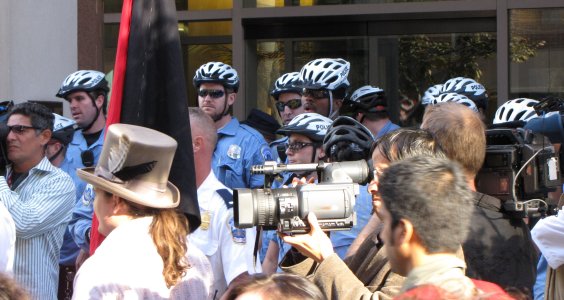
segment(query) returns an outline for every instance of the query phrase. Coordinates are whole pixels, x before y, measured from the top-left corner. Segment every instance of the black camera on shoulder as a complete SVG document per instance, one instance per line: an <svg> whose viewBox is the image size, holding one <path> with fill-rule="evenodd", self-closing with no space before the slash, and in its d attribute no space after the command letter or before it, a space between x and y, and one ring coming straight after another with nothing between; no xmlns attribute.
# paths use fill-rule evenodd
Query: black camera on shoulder
<svg viewBox="0 0 564 300"><path fill-rule="evenodd" d="M306 233L311 229L306 216L311 212L315 213L321 228L328 231L343 230L350 230L356 222L356 216L354 208L359 191L359 183L363 184L369 181L371 173L369 165L365 160L358 161L310 164L294 164L290 165L267 162L263 165L253 166L251 170L252 174L265 174L265 187L261 189L234 189L234 223L237 228L250 228L254 226L259 226L266 230L276 229L280 232L287 233ZM294 187L271 189L269 183L282 172L301 172L303 171L318 172L319 184L299 185Z"/></svg>
<svg viewBox="0 0 564 300"><path fill-rule="evenodd" d="M486 130L487 145L485 162L476 179L476 187L479 192L497 197L503 201L503 209L513 216L522 217L546 213L548 207L545 201L549 192L553 191L561 184L559 162L558 156L548 138L540 134L521 128L495 128Z"/></svg>

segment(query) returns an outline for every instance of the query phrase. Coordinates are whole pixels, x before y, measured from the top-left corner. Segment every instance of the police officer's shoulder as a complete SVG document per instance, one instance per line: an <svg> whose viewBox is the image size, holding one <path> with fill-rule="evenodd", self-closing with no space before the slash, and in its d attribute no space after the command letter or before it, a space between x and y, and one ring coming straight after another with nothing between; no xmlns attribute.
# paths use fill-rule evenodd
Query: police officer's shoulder
<svg viewBox="0 0 564 300"><path fill-rule="evenodd" d="M216 192L222 199L224 202L225 206L229 209L231 209L233 206L233 197L232 193L229 189L225 188L220 188L222 189L217 189Z"/></svg>
<svg viewBox="0 0 564 300"><path fill-rule="evenodd" d="M248 135L257 140L261 143L266 143L266 141L260 132L259 132L255 129L245 124L240 124L239 128L240 126L241 131L248 133Z"/></svg>

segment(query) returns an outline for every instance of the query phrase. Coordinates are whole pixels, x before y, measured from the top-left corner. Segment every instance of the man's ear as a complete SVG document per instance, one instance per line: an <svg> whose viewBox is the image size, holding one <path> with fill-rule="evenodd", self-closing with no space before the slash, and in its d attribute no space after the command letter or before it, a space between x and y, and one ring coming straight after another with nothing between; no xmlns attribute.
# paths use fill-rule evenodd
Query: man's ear
<svg viewBox="0 0 564 300"><path fill-rule="evenodd" d="M38 136L39 137L41 146L45 146L51 139L52 133L52 131L48 129L46 129L42 131Z"/></svg>
<svg viewBox="0 0 564 300"><path fill-rule="evenodd" d="M193 152L195 153L199 152L202 148L204 144L204 140L202 136L198 136L192 135Z"/></svg>
<svg viewBox="0 0 564 300"><path fill-rule="evenodd" d="M98 96L95 100L96 107L101 110L104 103L104 94L103 96L102 94Z"/></svg>
<svg viewBox="0 0 564 300"><path fill-rule="evenodd" d="M228 106L231 105L233 105L236 99L236 93L232 92L234 93L231 93L227 94L227 102Z"/></svg>
<svg viewBox="0 0 564 300"><path fill-rule="evenodd" d="M409 250L408 248L415 238L413 225L409 220L401 219L398 224L393 230L392 234L394 235L394 239L395 245L399 247L400 251L404 251Z"/></svg>

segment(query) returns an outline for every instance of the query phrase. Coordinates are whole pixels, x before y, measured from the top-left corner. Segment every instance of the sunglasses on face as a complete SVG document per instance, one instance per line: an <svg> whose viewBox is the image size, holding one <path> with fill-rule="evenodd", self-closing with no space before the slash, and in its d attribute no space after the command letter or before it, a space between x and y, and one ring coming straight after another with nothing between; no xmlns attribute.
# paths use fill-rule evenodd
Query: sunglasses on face
<svg viewBox="0 0 564 300"><path fill-rule="evenodd" d="M315 99L318 99L329 98L329 91L327 90L319 90L305 89L304 87L303 91L303 95L306 97L311 97Z"/></svg>
<svg viewBox="0 0 564 300"><path fill-rule="evenodd" d="M204 98L209 95L212 98L216 99L221 97L225 95L225 91L221 90L210 90L202 89L198 91L198 95L203 98Z"/></svg>
<svg viewBox="0 0 564 300"><path fill-rule="evenodd" d="M284 102L277 101L275 104L277 109L279 112L283 112L284 111L286 106L290 109L296 109L302 106L302 104L301 99L292 99L288 101L284 103Z"/></svg>
<svg viewBox="0 0 564 300"><path fill-rule="evenodd" d="M314 143L298 142L293 142L288 144L288 149L292 151L293 152L297 152L306 147L315 145Z"/></svg>
<svg viewBox="0 0 564 300"><path fill-rule="evenodd" d="M8 134L11 131L18 135L22 135L28 129L41 129L36 127L23 125L14 125L12 126L7 126L8 130Z"/></svg>

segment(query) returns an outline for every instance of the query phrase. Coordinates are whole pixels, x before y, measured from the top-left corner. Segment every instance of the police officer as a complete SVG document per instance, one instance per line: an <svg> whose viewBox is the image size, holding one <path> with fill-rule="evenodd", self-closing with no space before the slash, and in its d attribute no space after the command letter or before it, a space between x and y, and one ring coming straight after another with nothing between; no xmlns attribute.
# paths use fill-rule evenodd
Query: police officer
<svg viewBox="0 0 564 300"><path fill-rule="evenodd" d="M299 79L302 87L302 101L305 112L310 112L317 113L334 120L338 115L339 110L347 94L347 90L350 85L348 80L348 76L350 69L350 63L342 58L321 58L310 61L300 69Z"/></svg>
<svg viewBox="0 0 564 300"><path fill-rule="evenodd" d="M75 171L78 168L90 167L96 165L102 150L106 118L107 95L109 91L108 83L103 73L95 70L79 70L68 75L64 80L56 96L65 99L69 104L72 116L79 130L75 131L66 153L66 160L70 164L69 173L75 185L76 193L75 208L73 214L73 218L69 224L70 233L73 239L87 254L87 247L83 247L86 240L89 244L90 239L93 209L92 205L84 205L83 194L90 198L94 199L93 189L86 190L86 183L78 178ZM97 234L96 229L93 234ZM76 214L77 209L80 213Z"/></svg>
<svg viewBox="0 0 564 300"><path fill-rule="evenodd" d="M260 264L256 264L256 270L253 265L253 242L256 236L256 229L239 229L234 226L233 212L232 191L220 182L211 170L211 162L217 139L217 135L211 118L199 108L189 108L194 155L196 182L201 219L202 223L196 231L189 235L189 241L203 251L211 263L214 276L214 283L212 289L214 299L219 299L226 290L228 285L235 280L240 280L249 273L261 272Z"/></svg>
<svg viewBox="0 0 564 300"><path fill-rule="evenodd" d="M302 104L302 90L299 79L299 72L292 72L281 75L276 81L270 94L275 101L275 105L284 126L286 126L297 115L304 113L304 107ZM272 153L278 163L284 163L286 160L286 154L285 154L288 137L286 136L274 141L269 144Z"/></svg>
<svg viewBox="0 0 564 300"><path fill-rule="evenodd" d="M250 170L252 165L261 165L267 160L273 160L270 149L261 134L249 126L240 123L236 118L231 116L230 109L235 102L239 84L239 78L235 69L228 65L221 62L209 62L199 67L193 79L193 83L198 91L198 102L201 109L213 119L218 135L218 140L212 162L212 168L219 181L231 189L238 188L255 188L262 187L264 183L264 175L251 175Z"/></svg>
<svg viewBox="0 0 564 300"><path fill-rule="evenodd" d="M304 113L297 116L287 125L278 130L278 133L288 136L288 146L286 151L288 164L301 164L316 163L325 159L325 154L323 150L323 140L333 120L316 113ZM278 264L285 254L292 246L284 244L274 231L265 231L263 235L263 240L261 252L264 256L263 267L265 273L270 274L277 270ZM304 177L308 180L317 181L317 172L306 172L300 173L284 172L282 181L275 180L272 184L272 188L279 188L285 185L290 185L293 178L300 178Z"/></svg>
<svg viewBox="0 0 564 300"><path fill-rule="evenodd" d="M345 100L340 110L340 115L350 116L358 121L370 130L375 138L376 139L385 134L400 127L390 121L387 106L388 108L387 99L384 90L378 87L367 85L354 91L354 92L350 98Z"/></svg>

